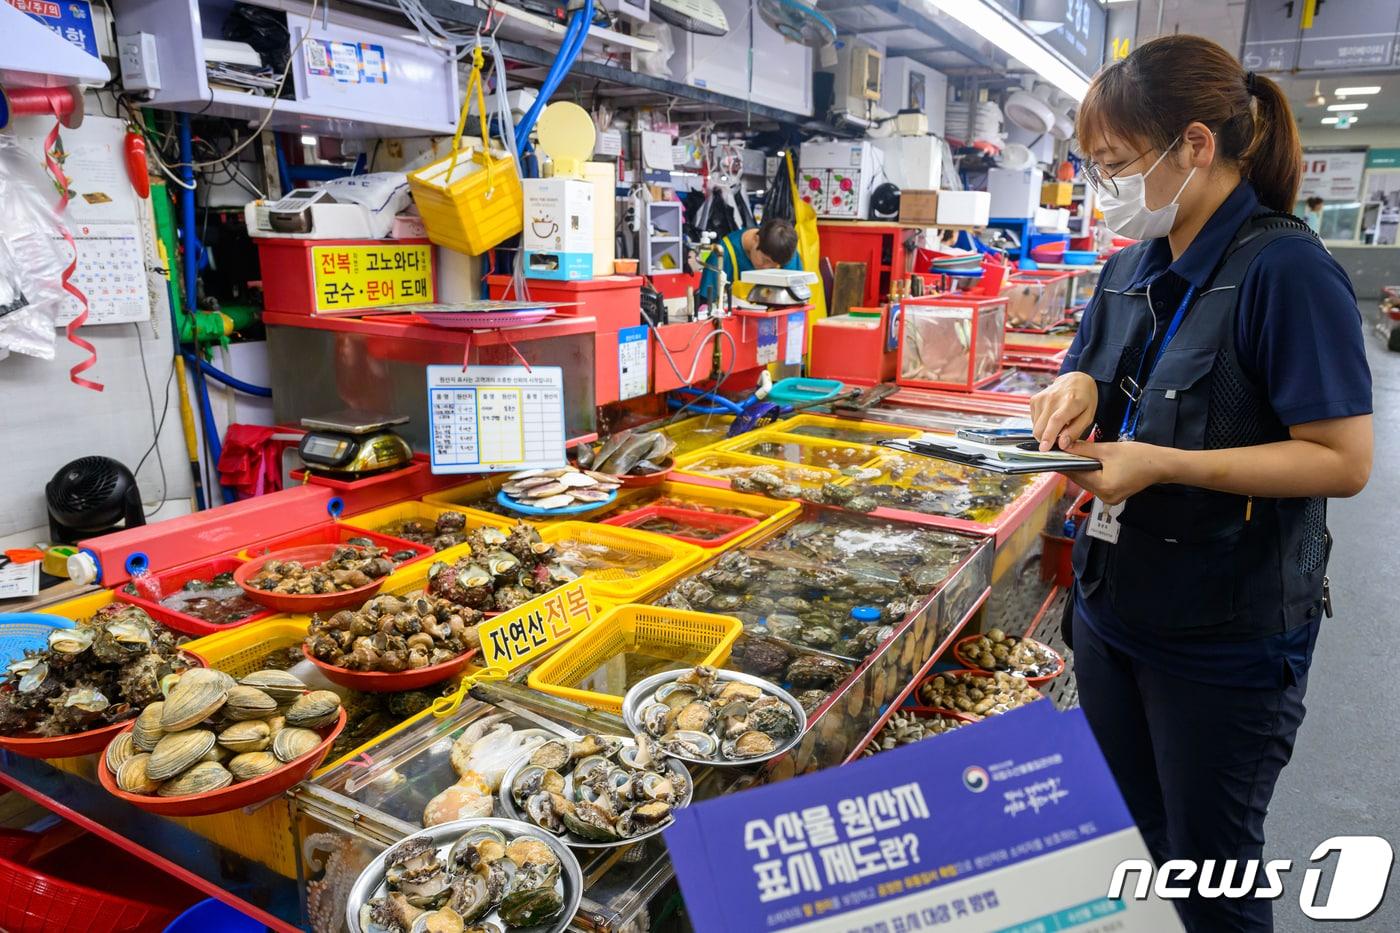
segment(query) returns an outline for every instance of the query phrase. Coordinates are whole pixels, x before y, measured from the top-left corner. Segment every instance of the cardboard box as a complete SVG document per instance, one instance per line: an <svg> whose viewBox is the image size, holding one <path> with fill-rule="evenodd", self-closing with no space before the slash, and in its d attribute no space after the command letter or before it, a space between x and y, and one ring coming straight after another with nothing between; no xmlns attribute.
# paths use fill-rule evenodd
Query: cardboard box
<svg viewBox="0 0 1400 933"><path fill-rule="evenodd" d="M937 223L941 226L965 226L978 227L985 226L990 219L991 195L984 191L961 191L939 190L937 201Z"/></svg>
<svg viewBox="0 0 1400 933"><path fill-rule="evenodd" d="M899 220L901 224L925 227L935 226L938 221L937 214L939 192L935 190L917 190L908 189L901 191Z"/></svg>
<svg viewBox="0 0 1400 933"><path fill-rule="evenodd" d="M1041 187L1041 205L1056 207L1069 207L1072 199L1073 187L1073 182L1064 182L1053 181L1043 183Z"/></svg>
<svg viewBox="0 0 1400 933"><path fill-rule="evenodd" d="M522 244L525 261L525 276L529 278L568 280L589 279L593 273L594 225L593 197L594 185L590 181L566 178L524 180L524 203L525 217Z"/></svg>

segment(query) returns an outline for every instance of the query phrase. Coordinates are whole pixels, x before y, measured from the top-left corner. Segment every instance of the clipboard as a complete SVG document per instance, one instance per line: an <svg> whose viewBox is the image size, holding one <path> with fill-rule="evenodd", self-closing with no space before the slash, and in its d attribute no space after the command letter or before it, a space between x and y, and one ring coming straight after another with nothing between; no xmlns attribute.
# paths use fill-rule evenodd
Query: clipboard
<svg viewBox="0 0 1400 933"><path fill-rule="evenodd" d="M1100 469L1100 462L1091 458L1059 451L1040 452L1034 440L1021 445L988 445L955 437L925 435L915 439L893 439L881 442L880 446L902 452L915 454L1001 474L1016 475L1049 472L1068 472Z"/></svg>

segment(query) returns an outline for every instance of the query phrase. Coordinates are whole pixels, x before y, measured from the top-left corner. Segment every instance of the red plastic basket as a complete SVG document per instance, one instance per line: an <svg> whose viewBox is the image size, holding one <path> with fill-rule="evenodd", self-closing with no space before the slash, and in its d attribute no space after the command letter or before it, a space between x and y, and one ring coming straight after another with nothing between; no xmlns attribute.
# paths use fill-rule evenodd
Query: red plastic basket
<svg viewBox="0 0 1400 933"><path fill-rule="evenodd" d="M448 661L422 668L398 672L375 672L355 671L331 665L313 656L303 644L303 654L332 682L344 687L365 692L397 692L420 689L446 680L462 672L479 653L478 649L471 650Z"/></svg>
<svg viewBox="0 0 1400 933"><path fill-rule="evenodd" d="M387 577L377 579L368 584L339 592L323 594L279 594L257 589L249 585L248 581L260 572L264 564L271 560L298 561L304 564L317 564L327 560L342 544L320 544L282 550L251 559L235 571L235 580L254 601L278 611L306 615L360 605L382 587Z"/></svg>
<svg viewBox="0 0 1400 933"><path fill-rule="evenodd" d="M314 545L343 545L355 538L369 539L374 545L387 548L391 553L407 550L413 550L416 556L397 564L403 566L435 553L432 547L355 526L352 519L346 523L330 522L261 542L247 548L242 552L249 559L288 549L306 547Z"/></svg>
<svg viewBox="0 0 1400 933"><path fill-rule="evenodd" d="M181 797L161 797L128 793L119 789L110 770L100 762L96 769L102 786L108 793L146 811L163 816L193 817L233 811L276 797L307 778L324 760L335 739L345 726L346 712L342 706L336 722L317 730L322 736L322 742L307 754L262 777L233 784L218 790ZM134 723L126 723L128 729Z"/></svg>
<svg viewBox="0 0 1400 933"><path fill-rule="evenodd" d="M1056 657L1058 664L1052 673L1035 677L1023 675L1030 686L1039 688L1064 672L1065 666L1065 659L1052 648L1035 639L1028 639L1049 651ZM957 640L952 647L954 660L969 670L978 673L992 673L984 671L963 654L963 646L981 636L976 633Z"/></svg>
<svg viewBox="0 0 1400 933"><path fill-rule="evenodd" d="M178 914L176 909L104 893L60 879L0 856L0 928L9 933L49 933L59 930L69 933L121 933L160 930Z"/></svg>
<svg viewBox="0 0 1400 933"><path fill-rule="evenodd" d="M621 527L634 527L653 518L669 519L683 526L708 529L719 532L716 536L706 538L678 533L662 533L667 537L690 544L706 548L719 548L745 533L758 524L758 519L752 517L702 512L697 510L660 506L651 506L607 518L603 523Z"/></svg>
<svg viewBox="0 0 1400 933"><path fill-rule="evenodd" d="M0 748L30 758L48 759L77 757L102 751L116 735L131 725L136 718L134 714L131 719L96 729L64 736L52 737L17 737L0 735ZM182 653L192 666L206 666L201 658L189 652ZM0 930L6 930L1 923Z"/></svg>
<svg viewBox="0 0 1400 933"><path fill-rule="evenodd" d="M216 624L162 605L160 600L141 594L142 587L148 580L154 585L155 591L164 597L179 591L188 581L196 579L210 579L218 574L236 571L245 562L235 557L220 557L140 578L135 578L130 582L139 590L136 596L126 592L124 586L114 591L116 599L139 606L150 615L175 631L192 635L204 635L213 634L275 615L275 610L264 609L235 622L224 624Z"/></svg>

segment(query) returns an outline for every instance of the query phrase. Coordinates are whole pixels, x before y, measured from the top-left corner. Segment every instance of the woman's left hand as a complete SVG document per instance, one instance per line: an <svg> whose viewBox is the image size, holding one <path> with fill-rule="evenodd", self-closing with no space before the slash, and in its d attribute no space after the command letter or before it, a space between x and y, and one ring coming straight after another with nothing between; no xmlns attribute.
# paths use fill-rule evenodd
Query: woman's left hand
<svg viewBox="0 0 1400 933"><path fill-rule="evenodd" d="M1106 504L1113 505L1152 485L1168 481L1167 469L1164 461L1169 449L1139 442L1094 442L1076 441L1067 452L1101 461L1101 469L1070 472L1067 476Z"/></svg>

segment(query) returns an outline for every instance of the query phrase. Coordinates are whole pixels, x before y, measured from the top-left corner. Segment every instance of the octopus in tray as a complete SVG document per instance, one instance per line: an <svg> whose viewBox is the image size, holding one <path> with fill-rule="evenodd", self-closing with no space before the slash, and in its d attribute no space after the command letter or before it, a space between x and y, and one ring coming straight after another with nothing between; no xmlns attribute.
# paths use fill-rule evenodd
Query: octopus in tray
<svg viewBox="0 0 1400 933"><path fill-rule="evenodd" d="M506 929L538 926L558 916L564 908L561 861L548 844L529 836L509 837L497 829L483 826L468 830L444 852L431 840L420 836L407 839L386 853L382 893L359 906L359 926L366 933L465 933L469 930L500 930L489 918L493 915Z"/></svg>
<svg viewBox="0 0 1400 933"><path fill-rule="evenodd" d="M495 528L480 528L468 536L471 553L451 564L439 561L429 567L427 591L429 595L478 611L508 611L538 595L577 578L578 573L556 558L556 546L542 540L537 529L527 523L519 523L507 533Z"/></svg>
<svg viewBox="0 0 1400 933"><path fill-rule="evenodd" d="M307 649L315 658L333 666L355 671L395 673L444 663L480 646L476 624L483 618L478 610L462 606L450 600L420 591L403 596L382 594L369 600L358 610L342 610L324 619L314 614L308 628Z"/></svg>
<svg viewBox="0 0 1400 933"><path fill-rule="evenodd" d="M425 827L467 818L492 816L495 795L506 771L553 736L548 731L536 728L517 728L508 722L506 714L499 713L482 717L469 725L453 743L450 755L451 764L458 777L458 781L433 797L425 807L422 820Z"/></svg>
<svg viewBox="0 0 1400 933"><path fill-rule="evenodd" d="M326 561L308 566L294 560L269 559L248 581L249 587L266 592L293 595L325 594L344 591L368 585L374 580L386 576L394 570L394 563L389 558L387 549L378 547L365 547L348 544L335 549Z"/></svg>
<svg viewBox="0 0 1400 933"><path fill-rule="evenodd" d="M160 698L164 680L189 668L189 661L176 650L181 639L137 607L115 602L68 629L52 629L43 650L29 650L8 665L0 685L0 735L59 737L105 726L135 717L143 706Z"/></svg>

